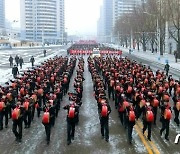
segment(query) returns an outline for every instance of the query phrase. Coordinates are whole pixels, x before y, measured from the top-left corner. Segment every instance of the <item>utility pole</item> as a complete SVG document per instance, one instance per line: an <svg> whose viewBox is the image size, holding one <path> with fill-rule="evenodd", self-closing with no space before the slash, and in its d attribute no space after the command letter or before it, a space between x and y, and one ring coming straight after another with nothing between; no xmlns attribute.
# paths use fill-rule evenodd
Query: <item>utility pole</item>
<svg viewBox="0 0 180 154"><path fill-rule="evenodd" d="M143 39L142 37L143 41L142 39L143 43L142 41L143 47L143 51L145 52L146 51L146 47L145 38L144 25L143 27L143 35L142 33L143 37L142 35ZM145 14L144 16L145 8L145 4L144 0L142 0L143 10L143 18L145 21Z"/></svg>
<svg viewBox="0 0 180 154"><path fill-rule="evenodd" d="M162 5L161 7L162 3L162 0L160 0L160 7L159 20L159 47L160 55L163 55L163 45L162 32L162 27L161 14L161 9Z"/></svg>

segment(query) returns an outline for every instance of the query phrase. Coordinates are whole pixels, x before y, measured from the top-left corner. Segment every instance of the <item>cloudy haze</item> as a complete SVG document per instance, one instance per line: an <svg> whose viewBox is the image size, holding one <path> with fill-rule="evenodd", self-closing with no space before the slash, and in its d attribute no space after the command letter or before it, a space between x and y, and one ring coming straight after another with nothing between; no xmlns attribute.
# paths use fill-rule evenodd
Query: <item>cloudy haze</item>
<svg viewBox="0 0 180 154"><path fill-rule="evenodd" d="M102 0L65 0L65 20L66 32L67 30L69 34L73 34L82 35L82 34L89 35L95 35L96 33L97 25L97 21L99 17L100 9L101 3L102 5ZM5 0L6 10L6 18L10 21L11 21L15 20L20 21L20 0ZM20 23L16 23L16 26L20 26Z"/></svg>

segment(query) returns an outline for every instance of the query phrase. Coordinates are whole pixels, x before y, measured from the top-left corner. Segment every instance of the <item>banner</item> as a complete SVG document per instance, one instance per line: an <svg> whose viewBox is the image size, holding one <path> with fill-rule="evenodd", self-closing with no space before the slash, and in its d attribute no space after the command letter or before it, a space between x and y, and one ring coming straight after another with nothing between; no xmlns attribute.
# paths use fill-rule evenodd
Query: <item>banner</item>
<svg viewBox="0 0 180 154"><path fill-rule="evenodd" d="M87 54L88 55L93 54L93 51L91 50L70 50L69 54L70 52L70 55L83 55ZM111 54L110 55L114 54L118 55L122 55L122 51L120 50L115 51L113 50L114 51L110 50L100 50L100 54L105 55Z"/></svg>

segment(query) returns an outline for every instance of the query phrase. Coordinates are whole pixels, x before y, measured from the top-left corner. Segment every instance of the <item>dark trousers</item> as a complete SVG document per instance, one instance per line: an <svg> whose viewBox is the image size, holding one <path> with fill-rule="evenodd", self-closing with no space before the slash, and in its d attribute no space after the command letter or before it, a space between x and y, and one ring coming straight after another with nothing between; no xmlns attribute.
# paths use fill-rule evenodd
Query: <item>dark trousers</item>
<svg viewBox="0 0 180 154"><path fill-rule="evenodd" d="M111 93L112 95L113 101L114 99L114 91L113 87L110 87L109 85L108 90L108 94L110 100L111 97Z"/></svg>
<svg viewBox="0 0 180 154"><path fill-rule="evenodd" d="M169 125L170 121L163 118L162 117L161 123L162 121L162 127L160 131L161 134L164 130L166 130L165 138L167 138L169 135Z"/></svg>
<svg viewBox="0 0 180 154"><path fill-rule="evenodd" d="M154 119L154 124L156 124L157 114L157 107L153 107Z"/></svg>
<svg viewBox="0 0 180 154"><path fill-rule="evenodd" d="M169 93L171 97L172 94L172 86L169 87Z"/></svg>
<svg viewBox="0 0 180 154"><path fill-rule="evenodd" d="M46 136L47 137L46 140L49 141L50 141L50 137L51 129L51 124L50 123L48 124L44 124L45 128Z"/></svg>
<svg viewBox="0 0 180 154"><path fill-rule="evenodd" d="M166 70L166 76L168 76L168 74L169 70Z"/></svg>
<svg viewBox="0 0 180 154"><path fill-rule="evenodd" d="M22 63L20 63L20 69L22 69Z"/></svg>
<svg viewBox="0 0 180 154"><path fill-rule="evenodd" d="M14 109L14 105L11 104L7 106L8 114L9 114L9 118L11 118L12 113L12 109Z"/></svg>
<svg viewBox="0 0 180 154"><path fill-rule="evenodd" d="M130 143L132 140L132 134L134 123L135 122L128 122L128 139Z"/></svg>
<svg viewBox="0 0 180 154"><path fill-rule="evenodd" d="M136 113L136 117L137 119L141 116L143 109L139 107L141 106L137 105L136 106L136 110L135 108Z"/></svg>
<svg viewBox="0 0 180 154"><path fill-rule="evenodd" d="M55 115L53 114L52 116L51 114L50 121L51 126L54 126L55 122Z"/></svg>
<svg viewBox="0 0 180 154"><path fill-rule="evenodd" d="M31 113L30 111L26 111L24 114L24 122L25 126L26 126L30 127L32 118Z"/></svg>
<svg viewBox="0 0 180 154"><path fill-rule="evenodd" d="M104 136L105 134L105 139L109 139L109 128L108 119L101 118L100 120L101 128L101 135Z"/></svg>
<svg viewBox="0 0 180 154"><path fill-rule="evenodd" d="M67 83L63 85L63 95L67 95L66 94L68 90L68 84Z"/></svg>
<svg viewBox="0 0 180 154"><path fill-rule="evenodd" d="M13 62L10 62L10 67L14 66L13 65Z"/></svg>
<svg viewBox="0 0 180 154"><path fill-rule="evenodd" d="M124 125L124 112L117 112L119 113L119 117L122 125Z"/></svg>
<svg viewBox="0 0 180 154"><path fill-rule="evenodd" d="M35 119L34 118L35 109L35 105L33 105L31 115L31 120Z"/></svg>
<svg viewBox="0 0 180 154"><path fill-rule="evenodd" d="M143 135L146 130L148 127L148 139L151 139L151 122L146 122L148 121L143 120L143 127L144 125L143 130Z"/></svg>
<svg viewBox="0 0 180 154"><path fill-rule="evenodd" d="M40 117L40 115L42 107L42 97L38 102L39 107L37 109L37 116Z"/></svg>
<svg viewBox="0 0 180 154"><path fill-rule="evenodd" d="M115 106L117 109L119 101L119 95L121 95L117 92L115 92Z"/></svg>
<svg viewBox="0 0 180 154"><path fill-rule="evenodd" d="M13 125L12 130L16 138L17 138L21 139L22 137L22 119L17 119L19 120L15 120L13 121ZM18 131L17 132L17 130L18 130Z"/></svg>
<svg viewBox="0 0 180 154"><path fill-rule="evenodd" d="M0 111L0 129L3 129L3 120L5 116L5 124L7 127L8 123L8 112L5 108L5 111Z"/></svg>
<svg viewBox="0 0 180 154"><path fill-rule="evenodd" d="M174 120L178 126L180 124L179 115L180 110L179 112L175 107L174 112L175 116Z"/></svg>
<svg viewBox="0 0 180 154"><path fill-rule="evenodd" d="M71 137L74 137L75 131L75 122L73 122L67 121L67 141L71 141Z"/></svg>

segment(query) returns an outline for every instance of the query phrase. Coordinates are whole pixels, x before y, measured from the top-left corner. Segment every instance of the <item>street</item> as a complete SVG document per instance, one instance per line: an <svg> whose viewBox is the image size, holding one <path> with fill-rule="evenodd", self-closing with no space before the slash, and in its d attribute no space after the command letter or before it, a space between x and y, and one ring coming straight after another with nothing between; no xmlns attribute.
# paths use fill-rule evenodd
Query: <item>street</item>
<svg viewBox="0 0 180 154"><path fill-rule="evenodd" d="M8 128L4 128L0 133L0 154L48 154L46 153L54 154L120 154L130 154L135 153L139 154L150 153L177 154L180 152L180 148L179 144L174 144L174 141L177 134L180 133L180 128L175 125L172 118L170 126L170 141L165 141L164 136L160 137L160 132L161 124L157 118L157 125L152 127L152 141L148 141L146 137L148 134L142 135L142 123L141 118L137 121L134 127L133 136L133 141L131 146L127 139L127 132L121 124L119 119L117 110L114 106L114 103L111 99L109 100L112 111L110 115L109 126L110 134L109 143L101 139L100 126L97 108L97 104L95 99L93 95L93 85L91 75L88 70L87 63L87 56L84 56L85 60L84 78L85 78L84 84L83 91L82 105L80 109L80 118L79 123L76 127L75 138L71 145L68 146L66 143L67 142L66 115L67 115L66 111L62 109L65 105L69 103L68 97L67 93L63 98L63 100L61 103L61 107L60 112L56 120L55 126L52 128L50 144L47 147L45 139L45 132L44 127L41 122L41 118L38 118L35 113L35 118L30 129L23 129L22 143L17 143L11 129L13 128L10 121ZM22 52L21 50L16 51L12 51L8 51L5 53L0 52L2 60L0 64L0 69L10 69L9 67L8 58L10 54L14 57L16 54L23 57L25 62L28 62L32 54L36 60L43 58L43 54L42 50L27 50ZM127 56L132 59L139 61L152 67L154 71L158 69L163 69L163 67L155 65L152 63L126 54L122 56ZM47 57L53 53L65 56L67 52L58 52L53 50L55 49L51 49L47 51ZM73 90L73 82L75 75L75 70L71 79L69 91ZM174 71L170 71L176 79L179 75L178 72Z"/></svg>
<svg viewBox="0 0 180 154"><path fill-rule="evenodd" d="M44 50L43 48L41 49L22 49L14 50L16 49L10 50L4 50L6 51L1 50L0 53L1 60L0 63L0 71L2 71L2 73L0 75L0 84L4 84L8 79L12 79L13 78L12 73L12 68L10 68L9 58L10 54L14 59L15 57L17 55L23 58L24 62L24 63L21 70L19 67L19 72L21 73L24 69L31 68L31 65L30 60L31 56L34 56L35 60L35 65L40 65L41 63L42 62L48 58L54 57L54 56L59 54L64 55L66 55L66 51L63 49L65 49L69 46L65 46L63 47L59 47L50 49L46 49L47 50L46 57L44 57L43 50ZM15 64L15 60L13 62L13 64Z"/></svg>

